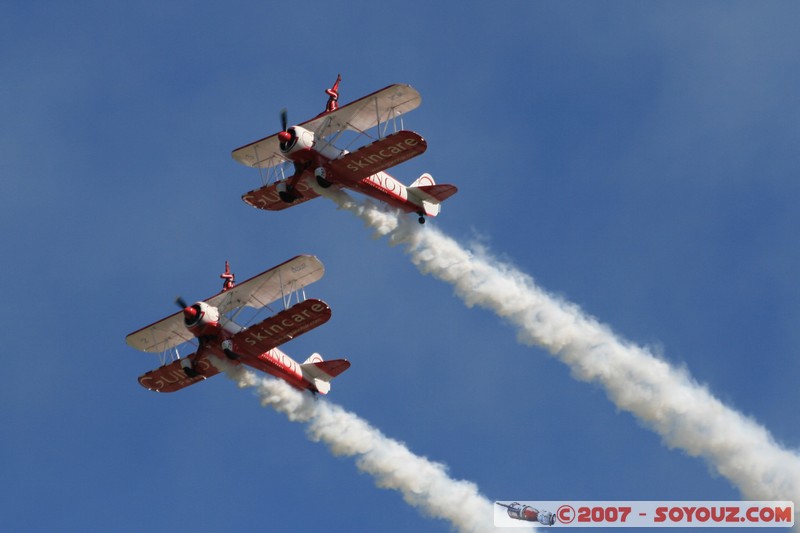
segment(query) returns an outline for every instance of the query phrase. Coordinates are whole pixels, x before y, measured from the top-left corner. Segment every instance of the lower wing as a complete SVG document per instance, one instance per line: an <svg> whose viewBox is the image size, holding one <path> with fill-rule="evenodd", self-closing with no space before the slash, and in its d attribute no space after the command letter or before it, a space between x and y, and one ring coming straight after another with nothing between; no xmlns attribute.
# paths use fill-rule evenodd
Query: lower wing
<svg viewBox="0 0 800 533"><path fill-rule="evenodd" d="M251 351L266 352L323 324L331 318L331 310L325 302L311 298L298 303L234 335L231 339L235 345L240 344L247 345Z"/></svg>
<svg viewBox="0 0 800 533"><path fill-rule="evenodd" d="M210 362L207 356L194 353L185 357L146 373L139 377L138 381L144 388L158 392L173 392L184 388L218 374L219 370Z"/></svg>
<svg viewBox="0 0 800 533"><path fill-rule="evenodd" d="M330 162L329 166L332 173L332 181L352 186L361 180L422 154L427 149L427 143L420 135L412 131L400 130L381 139L373 142Z"/></svg>
<svg viewBox="0 0 800 533"><path fill-rule="evenodd" d="M267 185L249 192L242 196L243 201L252 206L260 209L276 211L300 204L319 196L306 182L302 177L296 185L293 192L295 192L293 201L287 202L281 198L279 191L279 187L286 187L287 181L285 180Z"/></svg>

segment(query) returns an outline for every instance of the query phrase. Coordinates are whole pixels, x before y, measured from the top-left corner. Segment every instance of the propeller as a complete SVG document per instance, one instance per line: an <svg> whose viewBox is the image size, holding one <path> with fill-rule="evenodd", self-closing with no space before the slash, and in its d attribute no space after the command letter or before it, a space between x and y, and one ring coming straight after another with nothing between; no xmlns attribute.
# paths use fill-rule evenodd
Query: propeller
<svg viewBox="0 0 800 533"><path fill-rule="evenodd" d="M179 295L176 297L175 302L183 311L185 325L189 327L199 314L199 310L195 307L188 304L183 297ZM194 368L192 359L187 358L181 360L188 362L186 365L182 365L184 373L190 378L195 378L201 374ZM203 338L198 338L198 348L194 355L195 359L199 359L205 348L205 343Z"/></svg>
<svg viewBox="0 0 800 533"><path fill-rule="evenodd" d="M278 135L278 139L281 145L281 150L287 151L291 146L294 132L289 131L289 113L285 107L281 111L281 131Z"/></svg>
<svg viewBox="0 0 800 533"><path fill-rule="evenodd" d="M187 325L194 321L197 317L199 313L198 309L194 307L189 305L180 295L175 300L175 302L183 311L185 321Z"/></svg>

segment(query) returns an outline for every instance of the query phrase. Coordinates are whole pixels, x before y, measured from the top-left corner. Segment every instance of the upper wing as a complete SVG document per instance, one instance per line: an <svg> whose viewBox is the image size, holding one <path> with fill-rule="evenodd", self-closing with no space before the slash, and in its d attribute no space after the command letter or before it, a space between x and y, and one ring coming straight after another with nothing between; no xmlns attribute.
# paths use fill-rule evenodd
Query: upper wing
<svg viewBox="0 0 800 533"><path fill-rule="evenodd" d="M313 255L300 255L204 301L218 308L221 314L242 306L260 308L294 291L302 288L320 279L324 273L324 265ZM156 353L163 352L182 343L190 341L194 338L184 325L183 313L180 311L151 325L129 334L125 341L131 346L142 351Z"/></svg>
<svg viewBox="0 0 800 533"><path fill-rule="evenodd" d="M188 331L184 324L184 314L180 311L151 325L136 331L130 334L126 337L126 343L131 346L142 351L154 353L160 353L180 344L194 339L193 334Z"/></svg>
<svg viewBox="0 0 800 533"><path fill-rule="evenodd" d="M255 142L233 150L232 157L237 161L247 166L259 168L269 168L277 166L288 160L280 150L278 134L277 133Z"/></svg>
<svg viewBox="0 0 800 533"><path fill-rule="evenodd" d="M321 115L303 124L305 128L315 132L318 137L323 137L339 131L347 129L362 132L417 108L421 103L421 96L414 88L406 84L393 84L360 99L339 108L332 112Z"/></svg>
<svg viewBox="0 0 800 533"><path fill-rule="evenodd" d="M317 257L309 255L299 255L232 288L206 300L208 304L218 307L222 314L239 307L246 306L257 308L263 307L296 290L301 289L322 278L324 274L324 267Z"/></svg>
<svg viewBox="0 0 800 533"><path fill-rule="evenodd" d="M322 114L299 125L314 132L317 138L324 138L331 134L347 129L362 132L417 108L421 102L421 96L412 86L404 84L394 84L330 112ZM232 157L239 162L250 167L269 168L288 160L280 151L278 133L233 150Z"/></svg>

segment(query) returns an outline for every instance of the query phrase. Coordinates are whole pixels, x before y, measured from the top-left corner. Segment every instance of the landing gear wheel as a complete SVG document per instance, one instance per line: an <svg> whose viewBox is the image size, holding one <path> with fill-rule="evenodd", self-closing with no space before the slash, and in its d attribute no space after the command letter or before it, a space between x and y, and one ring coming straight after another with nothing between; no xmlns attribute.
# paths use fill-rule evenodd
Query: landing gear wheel
<svg viewBox="0 0 800 533"><path fill-rule="evenodd" d="M224 352L227 358L231 360L238 360L239 356L234 352L233 351L228 349L224 349Z"/></svg>
<svg viewBox="0 0 800 533"><path fill-rule="evenodd" d="M285 191L279 191L279 195L282 201L286 203L293 203L296 199L296 198L292 193Z"/></svg>
<svg viewBox="0 0 800 533"><path fill-rule="evenodd" d="M330 187L331 187L332 183L328 181L324 178L320 176L316 176L316 180L319 186L326 189Z"/></svg>
<svg viewBox="0 0 800 533"><path fill-rule="evenodd" d="M425 224L426 220L424 217L425 216L420 215L418 219L419 224Z"/></svg>

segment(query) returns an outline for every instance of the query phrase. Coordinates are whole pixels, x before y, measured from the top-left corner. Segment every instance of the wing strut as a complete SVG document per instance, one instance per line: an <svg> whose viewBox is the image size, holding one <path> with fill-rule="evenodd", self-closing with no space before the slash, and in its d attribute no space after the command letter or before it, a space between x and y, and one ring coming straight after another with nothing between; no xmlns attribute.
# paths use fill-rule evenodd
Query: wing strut
<svg viewBox="0 0 800 533"><path fill-rule="evenodd" d="M266 184L268 181L269 170L267 173L267 178L265 178L264 173L264 169L260 166L262 165L257 165L259 170L259 174L263 184ZM258 146L254 145L253 149L255 154L256 161L260 161L260 159L258 153Z"/></svg>

